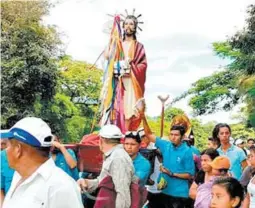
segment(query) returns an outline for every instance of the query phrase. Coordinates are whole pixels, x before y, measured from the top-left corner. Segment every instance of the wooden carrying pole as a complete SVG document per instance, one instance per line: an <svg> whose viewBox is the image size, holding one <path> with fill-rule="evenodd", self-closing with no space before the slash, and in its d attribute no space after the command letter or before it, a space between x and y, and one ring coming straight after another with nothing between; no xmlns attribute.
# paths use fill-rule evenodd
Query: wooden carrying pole
<svg viewBox="0 0 255 208"><path fill-rule="evenodd" d="M159 95L158 97L162 104L161 119L161 128L160 135L161 139L163 135L164 123L164 112L165 108L164 110L165 106L165 102L168 100L169 96L168 94L166 97L163 97Z"/></svg>

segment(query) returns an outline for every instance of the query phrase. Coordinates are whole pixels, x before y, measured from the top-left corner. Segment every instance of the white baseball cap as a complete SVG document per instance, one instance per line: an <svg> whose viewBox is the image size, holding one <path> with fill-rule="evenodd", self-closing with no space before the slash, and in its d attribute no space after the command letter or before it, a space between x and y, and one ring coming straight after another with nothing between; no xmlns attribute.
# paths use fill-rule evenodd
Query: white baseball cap
<svg viewBox="0 0 255 208"><path fill-rule="evenodd" d="M240 139L238 139L233 143L236 145L238 145L244 143L244 140L243 140L239 138Z"/></svg>
<svg viewBox="0 0 255 208"><path fill-rule="evenodd" d="M7 130L2 130L0 131L1 137L1 139L15 139L35 147L50 147L52 144L52 140L53 136L51 132L51 130L47 123L42 120L42 119L34 117L26 117L17 122L11 129Z"/></svg>
<svg viewBox="0 0 255 208"><path fill-rule="evenodd" d="M101 137L111 139L122 139L120 138L124 137L122 133L121 134L121 130L115 125L109 124L104 126L103 126L100 131L99 134Z"/></svg>

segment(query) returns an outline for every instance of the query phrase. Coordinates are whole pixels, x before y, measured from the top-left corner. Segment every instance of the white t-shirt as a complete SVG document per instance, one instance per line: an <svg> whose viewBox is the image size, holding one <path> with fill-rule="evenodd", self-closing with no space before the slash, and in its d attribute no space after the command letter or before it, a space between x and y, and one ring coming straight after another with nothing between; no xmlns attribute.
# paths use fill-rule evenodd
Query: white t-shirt
<svg viewBox="0 0 255 208"><path fill-rule="evenodd" d="M146 185L146 187L148 191L148 192L155 193L161 193L161 191L157 189L157 183L158 185L157 181L160 174L160 163L157 157L155 157L154 167L154 171L153 174L150 175L150 179L154 181L154 185L148 186L150 185ZM156 143L150 143L147 148L148 149L156 149L155 144Z"/></svg>
<svg viewBox="0 0 255 208"><path fill-rule="evenodd" d="M254 176L250 181L247 188L248 192L250 196L250 203L249 207L255 207L255 184L253 182L255 178Z"/></svg>
<svg viewBox="0 0 255 208"><path fill-rule="evenodd" d="M11 186L4 200L3 208L16 208L14 207L23 208L83 208L80 191L78 186L76 182L69 176L63 171L55 165L54 161L50 158L44 163L28 178L24 181L17 187L16 187L21 178L21 177L16 171L14 174Z"/></svg>

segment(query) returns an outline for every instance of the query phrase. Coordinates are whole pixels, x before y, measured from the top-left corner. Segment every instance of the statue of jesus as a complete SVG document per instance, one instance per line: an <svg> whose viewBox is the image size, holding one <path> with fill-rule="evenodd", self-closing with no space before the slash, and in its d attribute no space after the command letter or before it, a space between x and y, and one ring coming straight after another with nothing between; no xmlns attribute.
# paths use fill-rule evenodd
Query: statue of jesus
<svg viewBox="0 0 255 208"><path fill-rule="evenodd" d="M113 94L112 104L108 114L104 112L102 116L106 116L101 124L111 123L115 124L121 128L122 132L129 131L137 130L140 124L141 119L135 108L137 101L143 98L145 90L146 72L147 67L147 63L145 51L143 45L138 41L136 36L139 23L138 18L142 15L135 16L133 11L133 14L128 14L123 21L122 28L123 34L119 43L120 49L123 53L123 59L114 60L113 69L113 78L112 83L114 83L116 87ZM105 58L109 61L110 58L109 53L109 46L105 53Z"/></svg>

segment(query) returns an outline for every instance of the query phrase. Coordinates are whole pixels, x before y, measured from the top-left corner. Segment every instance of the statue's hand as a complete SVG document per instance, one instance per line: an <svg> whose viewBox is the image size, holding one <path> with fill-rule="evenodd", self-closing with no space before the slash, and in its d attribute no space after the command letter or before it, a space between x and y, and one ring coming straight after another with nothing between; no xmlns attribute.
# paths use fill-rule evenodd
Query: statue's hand
<svg viewBox="0 0 255 208"><path fill-rule="evenodd" d="M146 113L145 112L146 107L145 100L144 98L140 98L136 103L135 106L135 111L138 113L136 114L142 116Z"/></svg>

